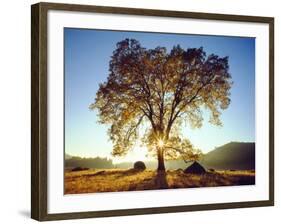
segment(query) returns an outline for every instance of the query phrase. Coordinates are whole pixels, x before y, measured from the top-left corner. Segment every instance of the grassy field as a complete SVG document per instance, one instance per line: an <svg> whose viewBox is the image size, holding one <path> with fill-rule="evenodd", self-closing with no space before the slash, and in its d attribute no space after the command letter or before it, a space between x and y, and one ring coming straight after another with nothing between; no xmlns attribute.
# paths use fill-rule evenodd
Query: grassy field
<svg viewBox="0 0 281 224"><path fill-rule="evenodd" d="M74 171L65 171L65 194L91 193L98 192L108 192L127 191L144 190L182 188L207 187L223 186L246 185L250 185L255 184L255 171L217 171L209 172L203 175L187 174L180 170L169 170L164 173L158 173L154 170L150 170L140 171L132 169L114 169L102 170L92 169L94 170Z"/></svg>

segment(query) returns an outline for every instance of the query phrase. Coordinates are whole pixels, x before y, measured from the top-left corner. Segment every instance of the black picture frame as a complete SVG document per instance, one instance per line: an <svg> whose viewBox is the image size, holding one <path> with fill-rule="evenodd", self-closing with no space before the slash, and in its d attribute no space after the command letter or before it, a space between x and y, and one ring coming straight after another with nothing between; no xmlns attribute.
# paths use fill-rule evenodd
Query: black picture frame
<svg viewBox="0 0 281 224"><path fill-rule="evenodd" d="M115 216L134 215L191 211L249 207L270 206L274 206L274 18L269 17L246 16L203 13L176 11L153 10L149 9L126 8L97 6L68 4L46 3L39 3L31 6L31 57L32 61L31 66L31 114L32 118L31 125L31 133L32 137L31 152L32 157L31 168L31 218L41 221L67 219L74 219ZM69 213L48 214L47 185L47 156L48 152L47 137L47 128L48 124L47 113L48 106L47 93L48 89L47 78L47 39L48 41L47 28L48 22L47 17L48 10L58 10L93 13L94 12L101 13L146 16L154 16L172 18L192 18L196 19L248 22L269 24L269 92L269 138L270 142L269 147L269 200L241 202L194 205L145 208L135 208L123 210L93 211Z"/></svg>

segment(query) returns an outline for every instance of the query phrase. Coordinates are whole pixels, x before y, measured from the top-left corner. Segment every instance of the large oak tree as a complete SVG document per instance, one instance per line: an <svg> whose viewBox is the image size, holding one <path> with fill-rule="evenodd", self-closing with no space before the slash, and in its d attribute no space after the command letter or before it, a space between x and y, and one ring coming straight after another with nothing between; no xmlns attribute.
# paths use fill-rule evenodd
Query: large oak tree
<svg viewBox="0 0 281 224"><path fill-rule="evenodd" d="M231 76L229 70L228 57L223 57L213 54L207 56L202 47L183 49L179 46L174 46L169 53L165 47L158 47L154 49L144 49L136 39L126 39L116 44L117 48L113 52L109 65L109 75L106 82L100 84L94 103L90 105L90 109L98 109L100 122L111 125L108 132L114 145L112 155L121 156L126 154L140 137L140 131L142 135L142 142L147 146L148 150L158 158L158 170L165 170L164 160L182 157L185 161L197 159L200 154L200 150L195 150L189 140L182 137L181 132L184 125L188 122L193 127L201 128L203 119L202 114L207 108L210 112L210 122L215 125L222 125L220 118L221 110L226 109L230 103Z"/></svg>

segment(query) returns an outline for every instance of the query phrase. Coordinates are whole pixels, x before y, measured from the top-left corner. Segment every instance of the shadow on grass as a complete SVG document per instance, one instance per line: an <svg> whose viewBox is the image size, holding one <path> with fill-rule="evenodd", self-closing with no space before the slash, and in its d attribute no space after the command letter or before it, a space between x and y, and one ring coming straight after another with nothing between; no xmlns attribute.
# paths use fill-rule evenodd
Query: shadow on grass
<svg viewBox="0 0 281 224"><path fill-rule="evenodd" d="M117 178L119 177L126 176L135 175L144 171L142 170L132 168L121 172L119 170L119 174L118 172L116 176Z"/></svg>
<svg viewBox="0 0 281 224"><path fill-rule="evenodd" d="M167 189L169 187L167 182L166 175L167 175L165 171L157 171L157 173L155 177L155 184L157 189Z"/></svg>
<svg viewBox="0 0 281 224"><path fill-rule="evenodd" d="M125 176L134 175L138 173L143 171L144 170L132 169L134 168L122 171L118 170L114 171L108 171L104 170L98 171L94 173L85 174L84 176L88 177L101 176L115 175L116 177L117 178Z"/></svg>

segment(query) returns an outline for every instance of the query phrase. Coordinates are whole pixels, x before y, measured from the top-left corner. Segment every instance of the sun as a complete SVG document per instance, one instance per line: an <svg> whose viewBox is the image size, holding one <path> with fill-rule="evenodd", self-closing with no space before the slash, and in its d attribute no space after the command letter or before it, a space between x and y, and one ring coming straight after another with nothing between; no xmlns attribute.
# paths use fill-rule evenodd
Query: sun
<svg viewBox="0 0 281 224"><path fill-rule="evenodd" d="M164 141L161 139L157 141L159 142L157 143L160 148L162 148L164 145Z"/></svg>

